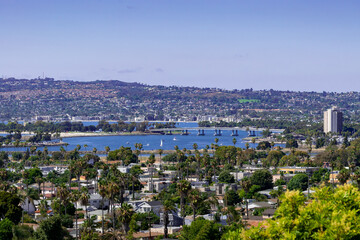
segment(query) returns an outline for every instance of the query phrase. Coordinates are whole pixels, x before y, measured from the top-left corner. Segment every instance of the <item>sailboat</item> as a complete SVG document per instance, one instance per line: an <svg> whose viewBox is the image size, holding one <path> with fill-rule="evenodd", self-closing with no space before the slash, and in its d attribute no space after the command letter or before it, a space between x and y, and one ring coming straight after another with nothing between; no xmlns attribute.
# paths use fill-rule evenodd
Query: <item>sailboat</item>
<svg viewBox="0 0 360 240"><path fill-rule="evenodd" d="M164 146L163 145L163 140L161 138L160 147Z"/></svg>

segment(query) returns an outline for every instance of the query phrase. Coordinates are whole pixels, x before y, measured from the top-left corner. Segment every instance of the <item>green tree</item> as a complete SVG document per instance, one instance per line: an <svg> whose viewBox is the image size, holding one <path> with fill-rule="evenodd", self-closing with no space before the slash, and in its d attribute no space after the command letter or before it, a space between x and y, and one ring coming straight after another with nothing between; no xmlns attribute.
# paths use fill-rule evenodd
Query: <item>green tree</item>
<svg viewBox="0 0 360 240"><path fill-rule="evenodd" d="M341 184L345 184L350 178L350 171L347 169L342 169L337 176L337 178Z"/></svg>
<svg viewBox="0 0 360 240"><path fill-rule="evenodd" d="M268 154L268 155L264 161L263 165L267 167L273 166L276 167L278 166L281 158L286 154L281 151L277 150L271 150Z"/></svg>
<svg viewBox="0 0 360 240"><path fill-rule="evenodd" d="M160 170L162 170L162 159L163 149L159 149L157 150L160 157Z"/></svg>
<svg viewBox="0 0 360 240"><path fill-rule="evenodd" d="M232 141L234 145L235 146L237 142L237 139L235 138L233 138Z"/></svg>
<svg viewBox="0 0 360 240"><path fill-rule="evenodd" d="M30 168L32 169L28 169L24 171L24 176L26 176L26 178L24 179L27 185L28 185L32 184L36 182L35 178L38 177L42 177L42 173L40 169L38 168Z"/></svg>
<svg viewBox="0 0 360 240"><path fill-rule="evenodd" d="M0 215L1 219L3 219L7 218L15 224L19 223L20 219L21 219L22 211L21 207L19 206L20 202L20 198L15 194L9 192L1 191L0 192Z"/></svg>
<svg viewBox="0 0 360 240"><path fill-rule="evenodd" d="M119 222L122 224L122 230L123 230L125 234L129 231L129 224L131 220L133 214L135 213L131 205L127 204L128 203L123 203L121 207L116 210L116 214L118 217Z"/></svg>
<svg viewBox="0 0 360 240"><path fill-rule="evenodd" d="M302 173L298 174L296 174L289 182L287 186L288 189L291 190L298 190L303 191L307 189L308 185L308 176L306 174Z"/></svg>
<svg viewBox="0 0 360 240"><path fill-rule="evenodd" d="M309 203L305 204L306 197L299 191L287 191L280 199L282 203L276 211L274 218L262 223L258 226L248 230L240 229L224 234L223 239L243 239L247 240L254 239L268 239L273 240L278 239L282 240L289 239L328 239L332 240L341 239L360 239L359 216L358 209L360 209L360 191L353 185L346 184L337 188L325 187L317 189L312 196L313 200Z"/></svg>
<svg viewBox="0 0 360 240"><path fill-rule="evenodd" d="M314 172L311 177L311 182L314 183L320 183L322 181L327 180L329 179L326 179L327 174L329 174L329 170L325 168L320 168L319 170Z"/></svg>
<svg viewBox="0 0 360 240"><path fill-rule="evenodd" d="M264 129L261 134L264 136L262 137L268 138L266 137L270 137L272 133L269 128L265 129Z"/></svg>
<svg viewBox="0 0 360 240"><path fill-rule="evenodd" d="M249 217L248 200L247 201L248 197L249 196L247 196L250 190L252 184L251 183L251 179L247 178L249 177L244 177L240 182L241 187L244 192L243 196L239 196L245 200L246 207L246 211L247 217Z"/></svg>
<svg viewBox="0 0 360 240"><path fill-rule="evenodd" d="M259 142L256 148L258 150L266 150L272 148L271 144L267 141L263 141Z"/></svg>
<svg viewBox="0 0 360 240"><path fill-rule="evenodd" d="M57 196L60 200L62 204L63 206L64 204L65 210L65 215L67 214L66 209L67 211L67 207L69 200L70 196L70 192L69 191L66 187L67 186L61 186L57 188Z"/></svg>
<svg viewBox="0 0 360 240"><path fill-rule="evenodd" d="M256 185L260 186L261 190L263 190L273 188L273 179L271 174L270 171L269 171L265 169L260 169L262 170L256 170L250 179L252 184L252 185Z"/></svg>
<svg viewBox="0 0 360 240"><path fill-rule="evenodd" d="M235 181L234 176L232 174L231 175L229 171L226 170L222 171L219 175L219 179L218 177L219 182L226 183L234 183Z"/></svg>
<svg viewBox="0 0 360 240"><path fill-rule="evenodd" d="M134 165L136 166L131 167L130 172L132 184L131 183L132 187L132 198L134 201L135 197L135 184L138 180L139 177L143 172L140 167L139 165Z"/></svg>
<svg viewBox="0 0 360 240"><path fill-rule="evenodd" d="M25 225L17 225L13 226L13 240L23 240L30 239L33 235L34 230L33 229L32 227Z"/></svg>
<svg viewBox="0 0 360 240"><path fill-rule="evenodd" d="M227 192L226 190L225 196L226 206L233 206L241 202L241 199L237 193L233 190L228 190Z"/></svg>
<svg viewBox="0 0 360 240"><path fill-rule="evenodd" d="M298 148L298 142L294 139L293 138L288 140L287 140L286 144L286 148Z"/></svg>
<svg viewBox="0 0 360 240"><path fill-rule="evenodd" d="M62 224L61 217L58 215L51 217L42 221L41 222L39 227L34 234L34 238L38 240L61 240L65 239L65 237L69 236L67 230L62 227Z"/></svg>
<svg viewBox="0 0 360 240"><path fill-rule="evenodd" d="M197 218L196 220L192 222L190 226L184 225L179 237L179 239L184 240L219 240L221 237L221 232L222 228L221 224L206 220L203 218Z"/></svg>
<svg viewBox="0 0 360 240"><path fill-rule="evenodd" d="M169 217L169 213L170 213L176 210L175 205L173 201L169 196L168 198L162 199L162 203L163 205L162 210L163 214L164 226L164 238L168 238L168 231Z"/></svg>
<svg viewBox="0 0 360 240"><path fill-rule="evenodd" d="M202 202L201 194L199 190L197 189L192 189L189 193L188 195L188 199L190 203L190 207L192 208L193 214L193 220L195 220L196 216L197 210L201 204Z"/></svg>
<svg viewBox="0 0 360 240"><path fill-rule="evenodd" d="M12 239L13 235L12 229L14 225L14 223L10 220L7 218L6 218L0 221L0 240L7 240Z"/></svg>
<svg viewBox="0 0 360 240"><path fill-rule="evenodd" d="M181 181L177 183L177 190L180 196L180 201L181 215L184 219L185 215L185 199L187 195L191 189L191 183L185 180L181 180Z"/></svg>
<svg viewBox="0 0 360 240"><path fill-rule="evenodd" d="M88 212L87 207L89 203L90 196L88 192L88 189L85 187L84 186L81 190L79 198L79 202L80 200L81 205L85 206L86 218L88 218Z"/></svg>

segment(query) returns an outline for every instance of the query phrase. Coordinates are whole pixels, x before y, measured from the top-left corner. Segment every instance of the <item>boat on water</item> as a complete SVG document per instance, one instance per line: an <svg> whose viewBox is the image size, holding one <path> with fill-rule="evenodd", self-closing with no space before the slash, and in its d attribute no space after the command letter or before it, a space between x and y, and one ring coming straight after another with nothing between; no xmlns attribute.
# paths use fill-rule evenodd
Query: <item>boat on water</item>
<svg viewBox="0 0 360 240"><path fill-rule="evenodd" d="M175 142L177 140L175 136L173 139Z"/></svg>
<svg viewBox="0 0 360 240"><path fill-rule="evenodd" d="M160 147L164 146L163 145L163 140L161 138Z"/></svg>

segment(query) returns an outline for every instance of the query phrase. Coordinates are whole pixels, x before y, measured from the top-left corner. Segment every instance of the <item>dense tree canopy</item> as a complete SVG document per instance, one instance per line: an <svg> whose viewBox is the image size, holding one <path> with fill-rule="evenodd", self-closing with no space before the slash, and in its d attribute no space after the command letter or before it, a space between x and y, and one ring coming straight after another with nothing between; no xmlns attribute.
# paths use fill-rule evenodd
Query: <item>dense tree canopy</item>
<svg viewBox="0 0 360 240"><path fill-rule="evenodd" d="M305 205L306 197L299 191L287 191L280 199L282 202L276 212L274 218L259 224L259 226L246 230L241 229L230 232L223 236L224 239L268 239L272 240L283 239L327 239L331 240L340 239L360 239L360 230L359 226L360 218L360 192L354 185L345 185L334 189L330 187L325 187L317 189L313 196L313 200Z"/></svg>
<svg viewBox="0 0 360 240"><path fill-rule="evenodd" d="M180 237L179 235L179 239L184 240L191 240L195 239L200 240L217 240L221 238L221 224L206 220L202 218L197 218L196 220L192 222L190 226L188 226L184 225Z"/></svg>
<svg viewBox="0 0 360 240"><path fill-rule="evenodd" d="M3 219L7 218L11 221L16 224L20 221L21 217L22 210L20 206L19 207L20 202L20 198L15 194L9 193L4 191L0 191L0 215L1 219Z"/></svg>
<svg viewBox="0 0 360 240"><path fill-rule="evenodd" d="M272 175L269 171L265 169L261 169L254 172L250 179L252 184L252 185L256 185L260 186L261 190L269 189L273 187L273 180Z"/></svg>
<svg viewBox="0 0 360 240"><path fill-rule="evenodd" d="M234 183L235 181L234 176L232 174L231 175L229 171L225 170L223 171L219 174L219 176L218 180L223 183Z"/></svg>
<svg viewBox="0 0 360 240"><path fill-rule="evenodd" d="M303 191L307 189L308 185L308 176L306 174L300 173L301 174L296 174L289 182L287 186L288 189L291 190L298 190Z"/></svg>

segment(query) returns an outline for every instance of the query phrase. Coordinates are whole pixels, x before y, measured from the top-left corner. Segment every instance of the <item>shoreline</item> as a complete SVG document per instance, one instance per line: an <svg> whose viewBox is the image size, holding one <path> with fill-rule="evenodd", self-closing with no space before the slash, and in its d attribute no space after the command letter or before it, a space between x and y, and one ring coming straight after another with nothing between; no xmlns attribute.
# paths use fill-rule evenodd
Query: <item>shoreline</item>
<svg viewBox="0 0 360 240"><path fill-rule="evenodd" d="M23 148L40 147L45 147L60 146L64 146L67 144L64 142L55 142L51 143L29 143L29 145L23 146L6 145L1 145L0 148Z"/></svg>
<svg viewBox="0 0 360 240"><path fill-rule="evenodd" d="M127 132L122 133L102 132L67 132L63 133L60 133L60 138L64 138L83 137L93 137L112 136L136 136L155 135L160 135L162 134L154 133L147 133L139 132L125 133Z"/></svg>

